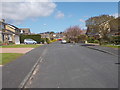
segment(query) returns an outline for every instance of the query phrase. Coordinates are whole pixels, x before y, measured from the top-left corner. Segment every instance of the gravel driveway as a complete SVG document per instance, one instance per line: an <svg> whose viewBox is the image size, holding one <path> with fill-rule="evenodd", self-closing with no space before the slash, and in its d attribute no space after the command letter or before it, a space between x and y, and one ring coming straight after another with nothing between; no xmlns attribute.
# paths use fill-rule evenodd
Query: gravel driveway
<svg viewBox="0 0 120 90"><path fill-rule="evenodd" d="M0 48L0 52L5 53L26 53L32 50L33 49L35 48L2 48L1 50Z"/></svg>

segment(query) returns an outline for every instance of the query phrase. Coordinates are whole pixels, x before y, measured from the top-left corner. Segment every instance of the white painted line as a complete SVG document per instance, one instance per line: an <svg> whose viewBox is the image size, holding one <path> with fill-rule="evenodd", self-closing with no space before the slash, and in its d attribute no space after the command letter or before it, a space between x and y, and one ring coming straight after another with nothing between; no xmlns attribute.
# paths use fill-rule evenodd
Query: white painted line
<svg viewBox="0 0 120 90"><path fill-rule="evenodd" d="M42 59L39 61L42 62L44 60Z"/></svg>

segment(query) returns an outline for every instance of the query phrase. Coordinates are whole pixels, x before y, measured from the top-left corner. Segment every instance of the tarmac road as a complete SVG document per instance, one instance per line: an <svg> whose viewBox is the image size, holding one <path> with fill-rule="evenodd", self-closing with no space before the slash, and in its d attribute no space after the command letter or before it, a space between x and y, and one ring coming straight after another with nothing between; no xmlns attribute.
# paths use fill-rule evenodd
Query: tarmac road
<svg viewBox="0 0 120 90"><path fill-rule="evenodd" d="M79 45L67 44L63 44L56 42L57 43L50 44L48 45L41 62L39 63L38 72L34 75L32 80L31 80L30 84L27 85L27 88L117 88L118 86L118 65L114 63L118 63L118 57L105 53L95 50L90 49Z"/></svg>

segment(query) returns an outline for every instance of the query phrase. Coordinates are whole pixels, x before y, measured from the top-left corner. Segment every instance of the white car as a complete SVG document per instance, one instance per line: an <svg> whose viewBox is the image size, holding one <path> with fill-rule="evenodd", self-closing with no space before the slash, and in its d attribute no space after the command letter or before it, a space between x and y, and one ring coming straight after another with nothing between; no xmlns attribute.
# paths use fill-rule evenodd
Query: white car
<svg viewBox="0 0 120 90"><path fill-rule="evenodd" d="M68 42L66 40L62 40L61 42L62 44L66 44Z"/></svg>
<svg viewBox="0 0 120 90"><path fill-rule="evenodd" d="M32 39L24 39L24 44L36 44L38 43L34 40Z"/></svg>

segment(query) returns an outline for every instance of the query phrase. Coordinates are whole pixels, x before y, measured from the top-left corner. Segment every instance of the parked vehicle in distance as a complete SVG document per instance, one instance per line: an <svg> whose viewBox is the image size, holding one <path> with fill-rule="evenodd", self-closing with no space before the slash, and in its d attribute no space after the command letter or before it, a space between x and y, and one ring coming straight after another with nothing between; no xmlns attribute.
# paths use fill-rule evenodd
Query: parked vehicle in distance
<svg viewBox="0 0 120 90"><path fill-rule="evenodd" d="M62 39L58 39L58 41L62 41Z"/></svg>
<svg viewBox="0 0 120 90"><path fill-rule="evenodd" d="M66 44L68 42L66 40L62 40L61 42L62 44Z"/></svg>
<svg viewBox="0 0 120 90"><path fill-rule="evenodd" d="M24 39L24 44L36 44L38 43L34 40L32 39Z"/></svg>

